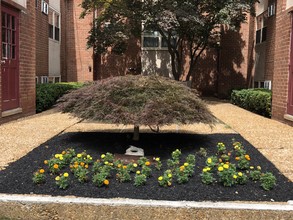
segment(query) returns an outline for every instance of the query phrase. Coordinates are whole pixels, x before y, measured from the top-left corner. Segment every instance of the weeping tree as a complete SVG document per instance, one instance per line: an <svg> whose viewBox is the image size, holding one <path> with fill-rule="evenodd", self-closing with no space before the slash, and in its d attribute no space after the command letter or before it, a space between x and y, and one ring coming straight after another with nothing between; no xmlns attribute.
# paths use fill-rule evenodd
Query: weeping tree
<svg viewBox="0 0 293 220"><path fill-rule="evenodd" d="M139 127L141 125L149 126L154 131L159 131L159 127L163 125L178 124L203 123L208 124L212 126L215 122L215 118L207 108L205 104L198 96L195 90L191 89L179 82L164 77L154 76L130 76L123 76L110 78L95 82L65 95L59 100L58 107L64 112L68 112L82 119L90 120L107 123L120 124L130 124L134 125L134 139L138 139Z"/></svg>
<svg viewBox="0 0 293 220"><path fill-rule="evenodd" d="M172 70L173 75L176 80L180 80L185 73L183 66L185 61L189 60L186 80L189 81L190 77L196 78L194 70L196 64L204 50L208 47L215 46L220 40L223 26L236 31L242 23L246 21L249 14L254 14L254 4L259 0L181 0L179 1L169 0L84 0L81 5L83 9L81 16L82 18L89 14L94 13L95 17L88 41L88 46L93 47L96 54L101 54L109 52L110 47L112 52L120 54L126 50L129 39L136 37L140 37L144 31L155 31L159 32L167 43L168 50L171 58Z"/></svg>

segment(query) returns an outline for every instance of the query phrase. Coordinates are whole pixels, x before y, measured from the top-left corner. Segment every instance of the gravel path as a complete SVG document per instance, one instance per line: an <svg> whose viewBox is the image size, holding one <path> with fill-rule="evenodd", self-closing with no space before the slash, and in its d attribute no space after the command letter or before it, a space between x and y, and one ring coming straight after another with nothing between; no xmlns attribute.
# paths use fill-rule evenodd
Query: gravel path
<svg viewBox="0 0 293 220"><path fill-rule="evenodd" d="M218 124L212 129L208 126L201 124L179 126L179 125L166 126L161 128L161 132L175 131L185 133L201 133L205 134L228 133L239 133L255 147L265 156L288 178L293 182L293 129L292 127L270 119L265 118L249 112L231 104L216 100L208 100L208 104L212 112L219 120L223 122ZM85 122L79 123L78 119L74 118L67 114L62 114L53 109L43 113L0 125L0 150L1 154L0 161L0 169L2 169L10 163L20 158L49 139L63 132L86 131L100 130L107 131L125 132L131 130L133 126L119 126ZM141 131L150 131L148 128L144 127Z"/></svg>

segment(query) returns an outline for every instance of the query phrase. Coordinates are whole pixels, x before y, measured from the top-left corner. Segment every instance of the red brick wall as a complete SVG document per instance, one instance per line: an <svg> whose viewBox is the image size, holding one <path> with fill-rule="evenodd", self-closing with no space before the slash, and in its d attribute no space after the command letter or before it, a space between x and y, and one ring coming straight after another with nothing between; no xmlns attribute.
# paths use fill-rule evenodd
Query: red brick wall
<svg viewBox="0 0 293 220"><path fill-rule="evenodd" d="M43 1L38 1L38 3L37 7L35 11L36 15L36 58L37 56L36 63L36 75L39 76L48 76L49 67L48 64L48 52L49 48L48 37L49 36L48 29L48 15L45 14L41 12L41 2ZM50 1L46 0L47 4Z"/></svg>
<svg viewBox="0 0 293 220"><path fill-rule="evenodd" d="M26 11L20 12L20 21L19 26L20 30L20 41L19 60L20 82L20 106L22 109L22 113L7 117L2 118L0 117L0 123L6 122L14 119L33 114L35 113L35 69L36 65L35 46L36 42L35 41L35 1L27 1L27 7ZM1 96L1 82L0 84L0 98ZM1 113L1 106L0 111ZM0 74L1 77L1 71Z"/></svg>
<svg viewBox="0 0 293 220"><path fill-rule="evenodd" d="M293 125L293 122L288 121L284 119L284 114L286 114L287 107L288 93L289 62L290 44L291 22L292 15L289 12L289 8L287 11L282 1L277 1L276 26L275 54L274 59L275 60L274 65L273 85L272 90L273 94L272 101L272 118L282 121L291 125Z"/></svg>
<svg viewBox="0 0 293 220"><path fill-rule="evenodd" d="M62 37L61 42L64 42L66 45L62 44L61 64L62 74L62 80L65 81L80 81L78 82L93 81L93 68L92 53L92 49L87 49L87 39L88 33L90 29L92 21L92 16L86 16L84 20L79 18L82 11L82 9L79 5L81 4L82 0L76 0L74 1L61 1L64 6L62 10L61 27Z"/></svg>
<svg viewBox="0 0 293 220"><path fill-rule="evenodd" d="M222 38L220 44L220 48L218 51L214 49L208 51L208 53L201 58L195 71L196 71L197 77L196 81L197 83L196 88L204 92L204 94L216 94L220 97L227 97L233 89L247 88L251 80L251 76L253 59L249 50L251 47L251 25L249 24L242 24L240 31L234 31L223 29Z"/></svg>

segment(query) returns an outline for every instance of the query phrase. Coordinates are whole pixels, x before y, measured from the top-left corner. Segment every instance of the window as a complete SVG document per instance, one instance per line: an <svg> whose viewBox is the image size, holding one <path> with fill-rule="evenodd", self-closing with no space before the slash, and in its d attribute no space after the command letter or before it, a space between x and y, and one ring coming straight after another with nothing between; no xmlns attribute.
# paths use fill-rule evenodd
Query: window
<svg viewBox="0 0 293 220"><path fill-rule="evenodd" d="M60 39L60 17L59 13L58 13L51 8L49 8L48 18L49 22L49 38L54 40L59 41Z"/></svg>
<svg viewBox="0 0 293 220"><path fill-rule="evenodd" d="M257 16L256 21L257 19L257 23L256 40L256 44L258 44L266 41L267 37L267 19L268 11L266 11L261 14Z"/></svg>
<svg viewBox="0 0 293 220"><path fill-rule="evenodd" d="M146 49L166 50L168 49L167 39L166 39L157 31L147 31L143 33L142 38L142 47ZM173 44L175 45L176 43L176 37L174 37L172 43Z"/></svg>

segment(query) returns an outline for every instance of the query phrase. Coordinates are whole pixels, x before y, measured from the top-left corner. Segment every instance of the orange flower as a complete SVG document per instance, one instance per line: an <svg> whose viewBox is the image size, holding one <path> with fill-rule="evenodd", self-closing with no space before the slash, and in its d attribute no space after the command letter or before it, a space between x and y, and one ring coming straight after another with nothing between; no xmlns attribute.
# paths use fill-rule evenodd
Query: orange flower
<svg viewBox="0 0 293 220"><path fill-rule="evenodd" d="M54 169L58 169L59 167L59 165L58 164L54 164L53 167Z"/></svg>
<svg viewBox="0 0 293 220"><path fill-rule="evenodd" d="M42 174L46 171L44 169L40 169L39 172L41 174Z"/></svg>
<svg viewBox="0 0 293 220"><path fill-rule="evenodd" d="M76 161L75 160L74 165L78 165L78 162Z"/></svg>
<svg viewBox="0 0 293 220"><path fill-rule="evenodd" d="M109 185L109 180L106 179L103 181L104 185L107 185L105 186Z"/></svg>
<svg viewBox="0 0 293 220"><path fill-rule="evenodd" d="M126 169L128 167L125 165L124 164L123 169Z"/></svg>
<svg viewBox="0 0 293 220"><path fill-rule="evenodd" d="M62 155L65 155L66 153L66 151L62 151Z"/></svg>
<svg viewBox="0 0 293 220"><path fill-rule="evenodd" d="M150 166L150 162L148 161L146 161L145 164L146 166Z"/></svg>
<svg viewBox="0 0 293 220"><path fill-rule="evenodd" d="M229 153L226 155L231 156L231 152L227 152Z"/></svg>
<svg viewBox="0 0 293 220"><path fill-rule="evenodd" d="M75 169L78 168L78 164L74 164L74 167Z"/></svg>
<svg viewBox="0 0 293 220"><path fill-rule="evenodd" d="M222 163L222 159L220 158L219 157L219 162Z"/></svg>
<svg viewBox="0 0 293 220"><path fill-rule="evenodd" d="M250 160L250 156L249 155L245 155L246 160Z"/></svg>
<svg viewBox="0 0 293 220"><path fill-rule="evenodd" d="M88 164L85 164L85 166L84 166L87 170L88 168Z"/></svg>
<svg viewBox="0 0 293 220"><path fill-rule="evenodd" d="M240 157L235 157L235 160L238 161L240 160Z"/></svg>
<svg viewBox="0 0 293 220"><path fill-rule="evenodd" d="M79 164L83 167L85 164L86 163L82 162Z"/></svg>
<svg viewBox="0 0 293 220"><path fill-rule="evenodd" d="M73 167L73 165L70 165L70 169L74 168Z"/></svg>
<svg viewBox="0 0 293 220"><path fill-rule="evenodd" d="M47 160L44 160L44 163L45 165L49 163L48 162Z"/></svg>

